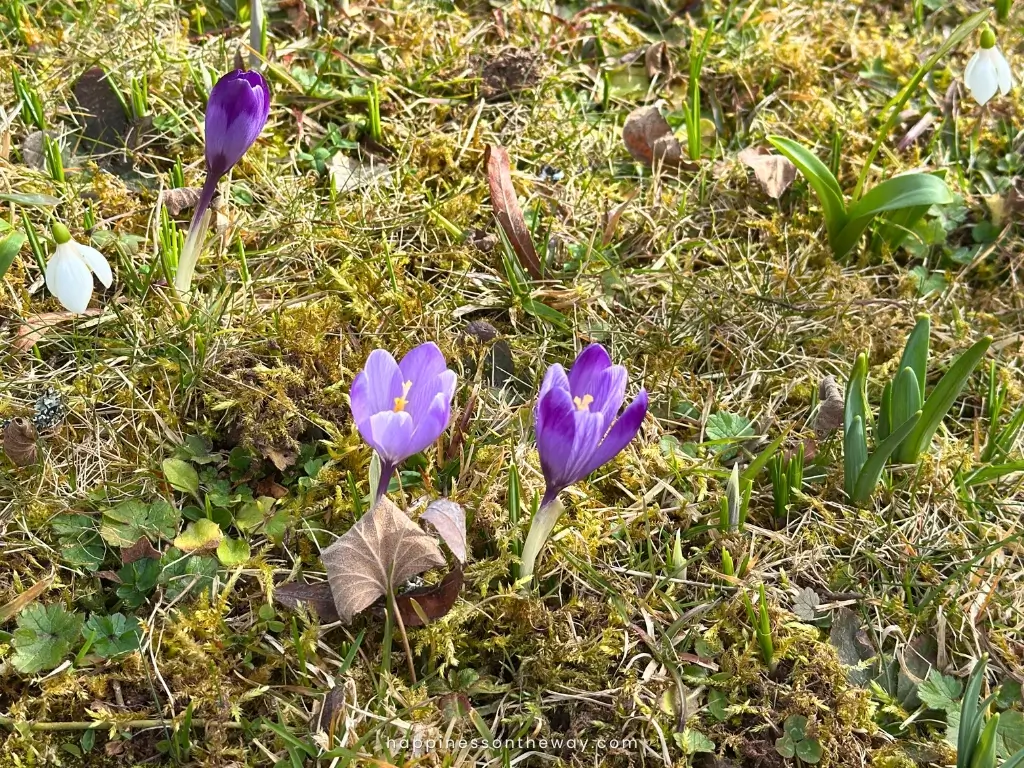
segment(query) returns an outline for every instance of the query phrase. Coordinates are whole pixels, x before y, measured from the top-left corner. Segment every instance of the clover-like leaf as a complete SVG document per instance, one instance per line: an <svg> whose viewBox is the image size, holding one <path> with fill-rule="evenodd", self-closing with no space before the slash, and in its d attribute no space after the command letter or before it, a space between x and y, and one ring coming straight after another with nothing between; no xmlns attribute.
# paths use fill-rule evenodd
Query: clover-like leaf
<svg viewBox="0 0 1024 768"><path fill-rule="evenodd" d="M793 758L796 753L796 743L788 732L775 741L775 747L778 754L783 757L789 759Z"/></svg>
<svg viewBox="0 0 1024 768"><path fill-rule="evenodd" d="M426 570L444 564L445 560L434 539L415 524L387 498L383 498L339 539L324 551L322 556L339 616L346 622L387 592Z"/></svg>
<svg viewBox="0 0 1024 768"><path fill-rule="evenodd" d="M784 726L785 733L791 736L794 741L800 741L806 738L807 718L801 715L790 715L786 720Z"/></svg>
<svg viewBox="0 0 1024 768"><path fill-rule="evenodd" d="M156 586L160 571L160 567L158 561L152 559L144 558L135 561L121 568L117 573L120 583L116 591L117 596L123 600L126 607L133 609L142 605Z"/></svg>
<svg viewBox="0 0 1024 768"><path fill-rule="evenodd" d="M149 505L137 500L126 501L104 511L100 529L100 534L105 541L113 546L125 548L133 546L143 537L156 541L162 538L170 539L176 533L180 518L180 512L166 500L160 499Z"/></svg>
<svg viewBox="0 0 1024 768"><path fill-rule="evenodd" d="M81 616L68 611L60 604L46 606L35 604L27 607L20 613L12 641L14 648L13 666L22 673L29 674L57 667L68 653L79 636L82 622Z"/></svg>
<svg viewBox="0 0 1024 768"><path fill-rule="evenodd" d="M467 555L465 513L461 505L447 499L439 499L430 503L421 517L435 527L438 533L448 546L451 551L461 563L465 563Z"/></svg>
<svg viewBox="0 0 1024 768"><path fill-rule="evenodd" d="M158 582L165 586L165 600L174 601L186 593L193 596L210 589L219 564L215 558L207 556L188 555L176 548L169 548L159 563L161 567Z"/></svg>
<svg viewBox="0 0 1024 768"><path fill-rule="evenodd" d="M205 553L217 550L223 538L223 531L215 522L206 518L202 518L189 524L184 532L174 539L174 546L186 553Z"/></svg>
<svg viewBox="0 0 1024 768"><path fill-rule="evenodd" d="M810 764L816 764L821 761L822 753L822 749L818 740L814 738L809 738L796 743L796 755L802 762Z"/></svg>
<svg viewBox="0 0 1024 768"><path fill-rule="evenodd" d="M109 616L99 615L92 615L84 626L83 635L92 637L91 651L103 658L110 658L137 650L140 646L141 636L141 627L138 619L133 616L126 617L119 612Z"/></svg>

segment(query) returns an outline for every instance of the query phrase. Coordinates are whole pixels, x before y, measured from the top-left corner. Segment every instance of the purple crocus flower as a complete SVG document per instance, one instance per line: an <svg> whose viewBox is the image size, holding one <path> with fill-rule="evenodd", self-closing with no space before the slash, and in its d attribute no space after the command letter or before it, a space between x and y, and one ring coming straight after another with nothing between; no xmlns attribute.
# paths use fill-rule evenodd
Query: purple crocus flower
<svg viewBox="0 0 1024 768"><path fill-rule="evenodd" d="M382 464L380 486L376 492L376 499L382 496L395 469L407 458L424 450L439 438L448 426L451 414L451 403L456 385L456 374L447 368L444 356L434 343L429 342L411 349L399 363L386 350L378 349L371 352L362 371L356 376L350 391L350 402L354 420L363 439L377 452Z"/></svg>
<svg viewBox="0 0 1024 768"><path fill-rule="evenodd" d="M616 456L636 435L645 417L648 405L648 394L642 388L636 398L619 414L624 399L627 380L625 368L613 364L607 352L601 345L592 344L581 352L568 374L560 364L550 366L542 383L535 414L538 450L546 486L539 510L532 522L521 556L520 578L532 576L537 557L562 511L557 495L568 486L583 479Z"/></svg>
<svg viewBox="0 0 1024 768"><path fill-rule="evenodd" d="M600 344L593 344L583 349L568 374L559 363L549 367L542 384L535 414L538 449L546 485L544 502L549 502L566 487L584 478L616 456L636 435L646 414L648 397L644 388L620 416L619 411L624 399L627 377L625 367L613 365L607 352Z"/></svg>
<svg viewBox="0 0 1024 768"><path fill-rule="evenodd" d="M205 115L205 154L207 175L197 203L175 277L175 288L181 292L187 292L190 287L202 240L204 218L213 199L219 180L240 160L262 132L269 114L271 95L267 81L259 72L236 70L221 77L210 92Z"/></svg>

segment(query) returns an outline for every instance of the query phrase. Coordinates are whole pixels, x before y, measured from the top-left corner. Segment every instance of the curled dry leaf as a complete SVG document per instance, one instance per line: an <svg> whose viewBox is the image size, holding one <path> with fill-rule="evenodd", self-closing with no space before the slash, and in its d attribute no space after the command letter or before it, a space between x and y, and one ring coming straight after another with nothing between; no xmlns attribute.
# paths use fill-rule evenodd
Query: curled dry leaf
<svg viewBox="0 0 1024 768"><path fill-rule="evenodd" d="M506 148L495 145L488 145L485 156L488 182L492 205L496 218L509 240L522 266L532 278L539 280L542 276L539 259L528 228L523 217L512 182L509 157Z"/></svg>
<svg viewBox="0 0 1024 768"><path fill-rule="evenodd" d="M446 575L438 584L417 588L396 596L396 604L406 627L417 627L424 625L420 613L429 621L441 618L449 612L457 599L464 581L462 569L457 567Z"/></svg>
<svg viewBox="0 0 1024 768"><path fill-rule="evenodd" d="M792 183L796 174L796 168L792 162L784 156L765 153L749 146L738 154L740 161L753 170L755 177L766 194L773 199L778 199Z"/></svg>
<svg viewBox="0 0 1024 768"><path fill-rule="evenodd" d="M684 162L682 148L668 123L661 113L657 106L644 106L633 110L626 119L623 130L623 141L631 156L649 166L660 165L672 167L681 167L692 170L698 166L694 163Z"/></svg>
<svg viewBox="0 0 1024 768"><path fill-rule="evenodd" d="M25 319L19 327L12 343L13 347L23 352L28 352L37 343L42 340L49 331L57 324L81 316L91 317L102 315L102 310L98 308L89 308L85 312L78 314L66 311L43 313L31 316Z"/></svg>
<svg viewBox="0 0 1024 768"><path fill-rule="evenodd" d="M199 200L202 191L200 187L179 188L167 189L160 193L159 200L172 216L177 216L184 211L193 209ZM218 209L220 200L218 191L214 196L212 206Z"/></svg>
<svg viewBox="0 0 1024 768"><path fill-rule="evenodd" d="M35 463L37 456L37 435L35 427L29 419L22 417L16 417L9 422L4 430L3 439L4 452L16 466L23 467Z"/></svg>
<svg viewBox="0 0 1024 768"><path fill-rule="evenodd" d="M9 602L0 607L0 625L17 615L24 607L33 602L44 592L48 589L52 582L52 577L47 577L36 583L21 593Z"/></svg>
<svg viewBox="0 0 1024 768"><path fill-rule="evenodd" d="M290 609L295 610L301 605L305 605L313 609L320 619L327 622L339 621L339 618L329 582L322 582L309 584L301 582L291 582L275 586L273 598L276 602Z"/></svg>
<svg viewBox="0 0 1024 768"><path fill-rule="evenodd" d="M620 218L633 200L640 192L639 188L633 190L626 199L606 213L601 245L605 246L609 245L614 237Z"/></svg>
<svg viewBox="0 0 1024 768"><path fill-rule="evenodd" d="M844 400L842 391L834 376L828 375L821 380L819 387L819 399L821 404L817 416L815 424L815 431L819 438L837 429L841 428L844 422Z"/></svg>
<svg viewBox="0 0 1024 768"><path fill-rule="evenodd" d="M448 499L439 499L430 503L421 518L433 526L452 552L461 563L465 563L467 555L465 513L461 505Z"/></svg>
<svg viewBox="0 0 1024 768"><path fill-rule="evenodd" d="M415 524L390 500L382 498L372 510L366 514L339 539L324 551L322 557L339 617L347 623L353 616L369 606L383 595L424 571L444 564L445 560L434 539Z"/></svg>
<svg viewBox="0 0 1024 768"><path fill-rule="evenodd" d="M671 80L674 73L673 65L669 53L668 44L664 41L660 41L649 46L645 53L645 65L646 73L649 79L653 80L660 75L666 81Z"/></svg>

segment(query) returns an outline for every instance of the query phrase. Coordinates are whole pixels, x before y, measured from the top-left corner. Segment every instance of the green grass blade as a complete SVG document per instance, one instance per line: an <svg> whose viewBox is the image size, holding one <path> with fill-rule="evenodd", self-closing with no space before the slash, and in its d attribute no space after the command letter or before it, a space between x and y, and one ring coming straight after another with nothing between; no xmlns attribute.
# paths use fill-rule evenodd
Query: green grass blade
<svg viewBox="0 0 1024 768"><path fill-rule="evenodd" d="M1024 472L1024 459L1012 462L982 467L968 474L964 481L966 485L970 486L981 485L994 482L1008 475L1020 472Z"/></svg>
<svg viewBox="0 0 1024 768"><path fill-rule="evenodd" d="M914 456L908 461L914 461L926 449L939 425L966 384L971 375L983 358L992 342L992 337L987 336L971 347L956 360L934 389L923 405L923 413L922 418L907 440L907 444L901 450L900 461L907 461L906 457Z"/></svg>
<svg viewBox="0 0 1024 768"><path fill-rule="evenodd" d="M817 196L822 209L830 241L838 235L848 220L842 191L836 178L827 167L812 152L796 142L781 136L770 136L766 139L794 164L807 179Z"/></svg>
<svg viewBox="0 0 1024 768"><path fill-rule="evenodd" d="M977 731L977 720L980 691L983 681L987 658L983 657L976 666L968 680L962 701L961 717L958 732L958 740L957 768L969 768L972 756L980 735Z"/></svg>
<svg viewBox="0 0 1024 768"><path fill-rule="evenodd" d="M863 421L860 416L855 416L849 429L844 432L844 489L851 498L855 497L857 484L863 468L868 460L866 440Z"/></svg>
<svg viewBox="0 0 1024 768"><path fill-rule="evenodd" d="M749 481L754 481L777 451L790 430L786 429L774 440L759 453L744 470L741 475L742 479Z"/></svg>
<svg viewBox="0 0 1024 768"><path fill-rule="evenodd" d="M886 439L890 433L893 421L892 416L892 382L887 382L883 389L879 410L879 416L876 429L876 439L880 441Z"/></svg>
<svg viewBox="0 0 1024 768"><path fill-rule="evenodd" d="M916 375L919 386L921 403L925 402L925 389L929 351L930 329L930 317L925 314L917 315L917 321L913 330L907 340L899 366L899 371L909 366Z"/></svg>
<svg viewBox="0 0 1024 768"><path fill-rule="evenodd" d="M1002 768L1024 768L1024 749L1012 755L1003 765Z"/></svg>
<svg viewBox="0 0 1024 768"><path fill-rule="evenodd" d="M870 497L878 483L887 460L919 422L921 418L921 412L919 411L898 427L883 441L876 448L862 468L856 482L852 499L855 504L865 503Z"/></svg>
<svg viewBox="0 0 1024 768"><path fill-rule="evenodd" d="M972 760L972 768L996 768L996 754L997 732L1000 716L997 712L988 721L983 730L976 750Z"/></svg>
<svg viewBox="0 0 1024 768"><path fill-rule="evenodd" d="M922 408L922 399L917 377L913 369L909 366L903 368L897 376L892 388L891 417L891 424L903 424Z"/></svg>

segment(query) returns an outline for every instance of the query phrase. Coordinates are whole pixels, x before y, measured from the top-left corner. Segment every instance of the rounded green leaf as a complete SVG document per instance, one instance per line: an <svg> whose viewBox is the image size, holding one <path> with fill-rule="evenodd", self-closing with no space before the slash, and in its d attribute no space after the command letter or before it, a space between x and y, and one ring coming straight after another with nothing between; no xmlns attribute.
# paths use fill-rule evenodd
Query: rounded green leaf
<svg viewBox="0 0 1024 768"><path fill-rule="evenodd" d="M793 739L789 733L787 733L783 736L775 741L775 747L778 754L785 758L789 759L793 758L796 753L796 745Z"/></svg>
<svg viewBox="0 0 1024 768"><path fill-rule="evenodd" d="M822 753L822 749L820 744L817 739L807 739L796 743L796 756L805 763L812 764L816 764L821 761Z"/></svg>
<svg viewBox="0 0 1024 768"><path fill-rule="evenodd" d="M806 735L807 719L804 715L789 715L784 724L784 731L788 734L796 741L800 741L804 739Z"/></svg>
<svg viewBox="0 0 1024 768"><path fill-rule="evenodd" d="M221 564L226 567L232 567L246 563L250 557L250 549L249 545L245 540L239 539L233 539L228 537L223 539L217 547L217 556Z"/></svg>
<svg viewBox="0 0 1024 768"><path fill-rule="evenodd" d="M13 263L23 245L27 240L27 236L20 232L13 232L0 241L0 279L4 276Z"/></svg>
<svg viewBox="0 0 1024 768"><path fill-rule="evenodd" d="M174 540L174 546L186 553L206 552L217 550L223 538L223 533L220 527L211 520L204 518L189 524L185 531Z"/></svg>
<svg viewBox="0 0 1024 768"><path fill-rule="evenodd" d="M197 496L199 489L199 480L197 472L192 465L182 460L172 458L164 460L162 465L164 476L172 487L176 490L189 493Z"/></svg>

